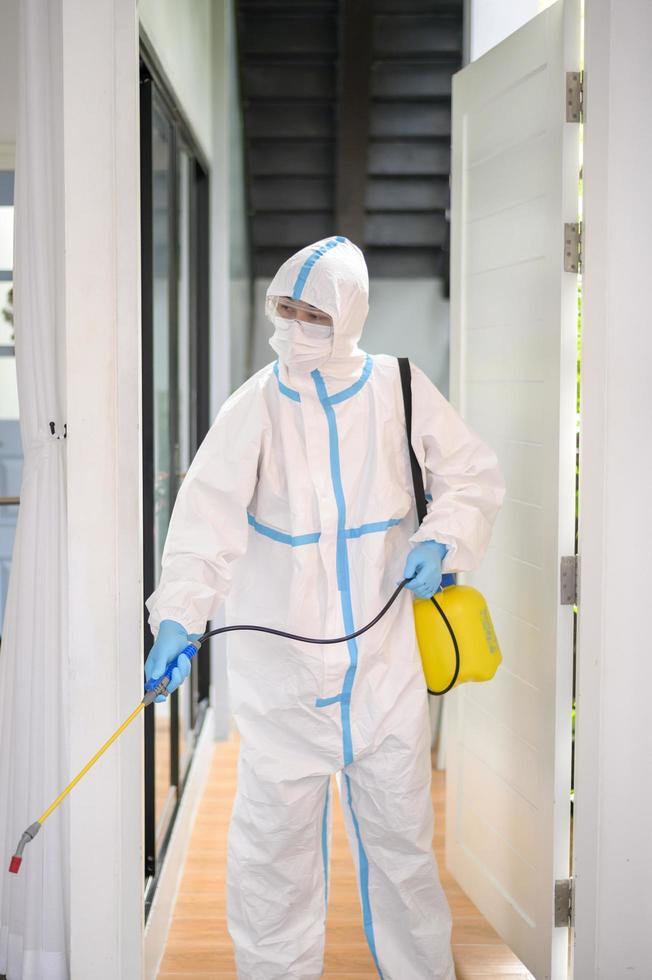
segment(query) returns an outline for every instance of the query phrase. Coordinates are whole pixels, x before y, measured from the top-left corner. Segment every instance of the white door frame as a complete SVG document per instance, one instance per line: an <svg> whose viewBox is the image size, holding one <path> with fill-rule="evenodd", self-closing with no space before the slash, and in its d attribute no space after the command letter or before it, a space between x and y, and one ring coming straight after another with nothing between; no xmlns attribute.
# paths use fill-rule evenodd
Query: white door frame
<svg viewBox="0 0 652 980"><path fill-rule="evenodd" d="M575 891L574 980L617 980L652 976L652 908L650 898L652 875L652 725L650 721L652 658L650 639L650 554L652 539L652 319L650 315L652 186L651 62L652 6L648 0L586 0L585 44L586 90L584 165L585 249L582 370L583 378L580 513L581 582L580 587L575 770L574 861Z"/></svg>

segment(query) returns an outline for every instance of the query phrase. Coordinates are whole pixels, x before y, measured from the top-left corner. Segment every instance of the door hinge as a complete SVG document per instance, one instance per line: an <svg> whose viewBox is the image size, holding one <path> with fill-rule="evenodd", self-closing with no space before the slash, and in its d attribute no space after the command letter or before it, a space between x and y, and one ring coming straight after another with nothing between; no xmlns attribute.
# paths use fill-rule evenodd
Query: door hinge
<svg viewBox="0 0 652 980"><path fill-rule="evenodd" d="M572 273L579 274L582 270L582 222L564 223L564 270Z"/></svg>
<svg viewBox="0 0 652 980"><path fill-rule="evenodd" d="M555 880L555 892L554 921L555 927L568 927L574 924L574 879L572 878Z"/></svg>
<svg viewBox="0 0 652 980"><path fill-rule="evenodd" d="M561 558L560 573L560 603L563 605L574 605L578 604L579 598L579 555L567 556Z"/></svg>
<svg viewBox="0 0 652 980"><path fill-rule="evenodd" d="M566 121L576 123L583 122L584 114L584 71L572 71L566 73Z"/></svg>

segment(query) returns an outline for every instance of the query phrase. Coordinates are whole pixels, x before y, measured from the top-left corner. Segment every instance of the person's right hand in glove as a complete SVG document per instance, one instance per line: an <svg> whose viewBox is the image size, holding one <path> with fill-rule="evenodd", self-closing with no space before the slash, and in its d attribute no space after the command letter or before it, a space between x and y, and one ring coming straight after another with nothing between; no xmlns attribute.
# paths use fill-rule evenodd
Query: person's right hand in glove
<svg viewBox="0 0 652 980"><path fill-rule="evenodd" d="M199 639L200 634L189 635L184 627L176 621L170 620L163 620L160 625L156 640L145 662L145 675L146 681L163 676L167 667L189 644L193 640ZM190 674L191 662L187 656L182 655L172 673L172 678L167 688L168 694L177 689ZM163 695L159 695L155 698L155 702L162 702L167 698Z"/></svg>

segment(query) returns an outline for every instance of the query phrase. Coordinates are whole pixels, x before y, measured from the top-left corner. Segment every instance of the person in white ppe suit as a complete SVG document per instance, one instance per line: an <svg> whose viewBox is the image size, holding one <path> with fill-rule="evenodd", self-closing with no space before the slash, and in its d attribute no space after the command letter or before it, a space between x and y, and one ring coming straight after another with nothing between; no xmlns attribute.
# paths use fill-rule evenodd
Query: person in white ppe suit
<svg viewBox="0 0 652 980"><path fill-rule="evenodd" d="M255 623L319 638L352 633L378 612L403 576L416 571L416 594L433 594L443 573L474 569L484 554L504 490L495 454L466 425L427 377L413 365L413 442L430 500L427 516L417 529L398 363L394 356L369 356L357 346L368 311L368 275L362 252L345 238L335 237L304 248L284 263L268 288L267 311L276 329L270 342L279 359L258 372L227 400L201 446L179 491L165 546L160 584L148 601L152 631L171 628L174 642L153 647L146 668L155 677L226 600L227 623ZM262 634L231 633L228 651L229 693L241 741L237 793L228 836L228 922L240 977L249 980L311 980L322 975L329 872L330 778L336 774L358 878L364 929L378 975L385 980L455 980L450 941L451 917L432 850L433 823L428 698L415 635L411 594L404 590L387 615L369 632L345 645L313 646ZM189 672L187 665L175 677L175 686Z"/></svg>

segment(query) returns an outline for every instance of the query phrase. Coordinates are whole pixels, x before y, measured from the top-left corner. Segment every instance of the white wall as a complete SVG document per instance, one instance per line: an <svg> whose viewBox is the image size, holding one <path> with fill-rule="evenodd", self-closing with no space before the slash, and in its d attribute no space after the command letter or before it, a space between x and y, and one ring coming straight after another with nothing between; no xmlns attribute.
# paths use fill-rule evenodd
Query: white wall
<svg viewBox="0 0 652 980"><path fill-rule="evenodd" d="M362 348L370 353L384 353L409 357L423 369L445 395L448 391L449 304L443 296L442 284L439 280L377 279L370 282L370 311L360 344ZM264 301L268 280L258 279L255 284L256 314L254 353L254 371L277 357L267 342L273 330L264 315Z"/></svg>
<svg viewBox="0 0 652 980"><path fill-rule="evenodd" d="M212 110L211 103L212 83L211 0L184 0L183 4L175 0L139 0L138 5L139 20L154 47L178 100L184 111L199 143L210 161L212 153Z"/></svg>
<svg viewBox="0 0 652 980"><path fill-rule="evenodd" d="M650 545L652 541L652 386L649 379L652 360L649 284L652 255L649 228L652 217L652 127L649 120L652 97L652 4L647 0L587 0L585 29L586 124L584 143L584 190L585 240L580 535L581 577L575 778L576 976L578 980L643 980L652 977L652 843L652 726L649 719L652 664L650 629Z"/></svg>
<svg viewBox="0 0 652 980"><path fill-rule="evenodd" d="M370 312L363 336L362 347L370 353L384 353L410 357L430 378L444 394L448 394L449 350L449 301L444 298L441 280L421 279L416 280L396 279L377 279L370 282Z"/></svg>
<svg viewBox="0 0 652 980"><path fill-rule="evenodd" d="M522 26L540 11L550 5L555 0L466 0L465 8L470 22L467 26L468 50L468 61L476 59Z"/></svg>

